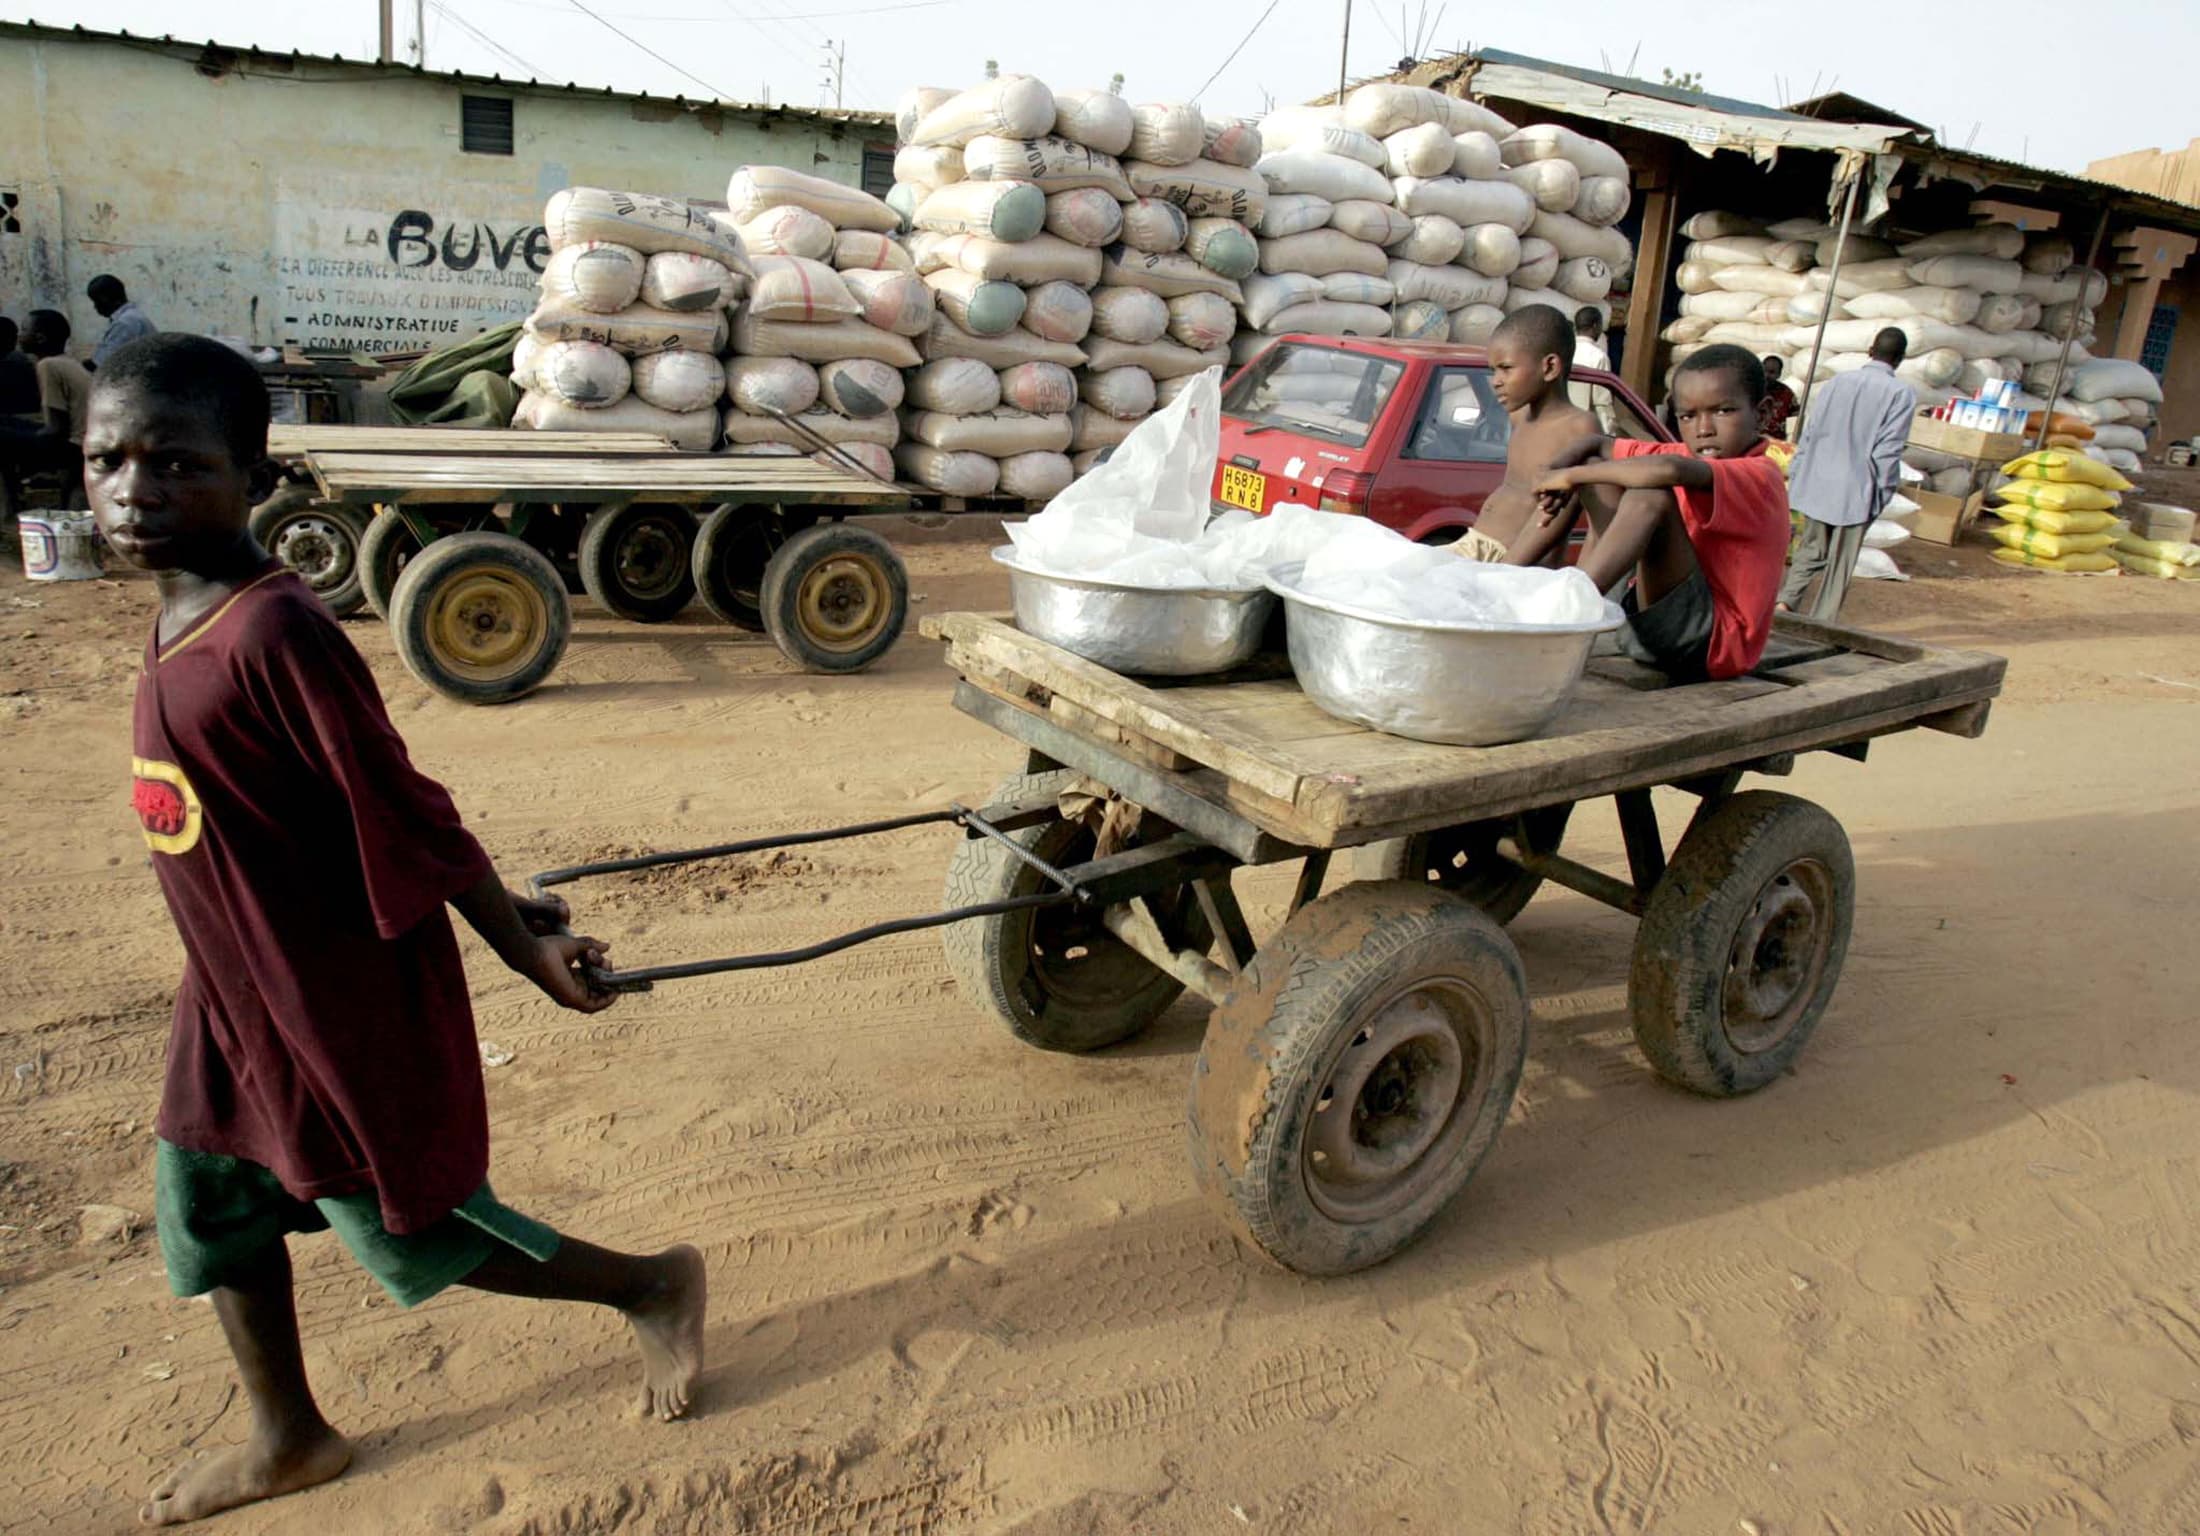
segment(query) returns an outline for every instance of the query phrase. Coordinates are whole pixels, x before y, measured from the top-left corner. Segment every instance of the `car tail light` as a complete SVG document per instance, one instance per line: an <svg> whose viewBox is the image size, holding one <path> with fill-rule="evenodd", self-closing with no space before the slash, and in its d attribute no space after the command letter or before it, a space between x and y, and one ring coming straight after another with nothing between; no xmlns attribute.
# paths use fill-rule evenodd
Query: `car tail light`
<svg viewBox="0 0 2200 1536"><path fill-rule="evenodd" d="M1336 512L1365 515L1376 477L1371 473L1346 470L1333 470L1325 477L1319 500L1319 509Z"/></svg>

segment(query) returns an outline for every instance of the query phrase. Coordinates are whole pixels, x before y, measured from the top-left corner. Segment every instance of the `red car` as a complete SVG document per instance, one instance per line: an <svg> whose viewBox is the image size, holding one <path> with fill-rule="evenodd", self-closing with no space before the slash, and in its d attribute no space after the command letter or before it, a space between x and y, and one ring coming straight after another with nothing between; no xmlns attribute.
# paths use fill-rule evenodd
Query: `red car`
<svg viewBox="0 0 2200 1536"><path fill-rule="evenodd" d="M1214 505L1265 513L1283 501L1366 515L1420 542L1449 543L1475 523L1486 497L1502 483L1511 424L1489 380L1486 354L1479 346L1293 335L1278 339L1228 380L1223 391L1219 461L1211 494ZM1613 435L1650 440L1672 438L1645 403L1608 371L1581 370L1574 379L1605 392L1595 403L1608 410Z"/></svg>

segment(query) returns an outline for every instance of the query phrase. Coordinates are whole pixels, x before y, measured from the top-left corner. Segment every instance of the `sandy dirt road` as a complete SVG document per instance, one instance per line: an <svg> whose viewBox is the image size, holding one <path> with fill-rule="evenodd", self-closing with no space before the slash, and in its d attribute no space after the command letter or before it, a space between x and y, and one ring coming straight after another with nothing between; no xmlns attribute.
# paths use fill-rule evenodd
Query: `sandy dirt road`
<svg viewBox="0 0 2200 1536"><path fill-rule="evenodd" d="M698 1241L715 1269L711 1373L695 1420L667 1427L633 1419L629 1352L611 1316L458 1293L401 1313L324 1236L297 1243L307 1359L331 1417L359 1439L357 1468L333 1487L217 1520L222 1533L443 1532L944 1536L948 1533L1788 1533L1919 1536L2200 1530L2200 1060L2190 933L2200 795L2200 588L2021 575L1911 544L1912 584L1861 587L1850 617L1904 635L2006 651L2010 688L1980 743L1917 733L1875 747L1870 767L1816 758L1789 783L1844 819L1860 865L1857 933L1838 1000L1796 1074L1750 1100L1706 1103L1660 1085L1631 1046L1623 1004L1630 924L1570 894L1541 896L1515 927L1536 1001L1530 1064L1513 1120L1476 1183L1419 1245L1375 1273L1313 1284L1241 1255L1189 1187L1181 1118L1203 1013L1186 1003L1130 1046L1078 1060L1024 1050L957 995L931 936L892 940L801 969L671 986L594 1019L558 1013L470 946L481 1036L512 1056L489 1074L499 1193L561 1227L621 1247ZM40 588L0 579L0 1410L0 1531L115 1531L160 1471L246 1427L211 1310L167 1296L149 1231L81 1238L81 1207L150 1211L151 1124L178 951L127 810L127 700L153 597L146 582ZM693 622L644 629L585 614L558 684L497 711L445 704L404 675L378 625L352 624L421 763L446 780L508 876L593 855L887 815L982 792L1018 764L1017 750L951 711L936 649L912 637L871 673L836 681L792 674L764 640ZM581 921L630 963L787 944L933 902L949 849L938 831L578 892ZM894 523L926 611L1004 603L980 529L926 535ZM1577 820L1585 857L1616 859L1617 827L1606 809ZM1287 874L1251 883L1255 928L1275 922Z"/></svg>

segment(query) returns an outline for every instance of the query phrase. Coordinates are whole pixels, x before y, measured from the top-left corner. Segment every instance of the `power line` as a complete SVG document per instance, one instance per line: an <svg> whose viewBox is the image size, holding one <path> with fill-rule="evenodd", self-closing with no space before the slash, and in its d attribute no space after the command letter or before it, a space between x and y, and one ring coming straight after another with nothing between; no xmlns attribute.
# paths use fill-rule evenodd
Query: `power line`
<svg viewBox="0 0 2200 1536"><path fill-rule="evenodd" d="M895 3L776 16L767 19L794 21L831 19L934 8L955 4L959 0L899 0ZM715 23L725 19L714 15L678 14L634 14L611 11L611 16L620 21L694 23ZM496 3L530 10L563 11L567 6L557 0L492 0Z"/></svg>
<svg viewBox="0 0 2200 1536"><path fill-rule="evenodd" d="M714 100L731 100L730 94L687 70L671 59L657 52L591 9L581 0L568 0L572 7L594 20L633 46L674 71L710 91Z"/></svg>
<svg viewBox="0 0 2200 1536"><path fill-rule="evenodd" d="M1192 96L1191 101L1196 104L1204 93L1246 46L1276 8L1280 0L1270 0L1269 4L1238 44Z"/></svg>
<svg viewBox="0 0 2200 1536"><path fill-rule="evenodd" d="M429 0L430 7L446 21L460 28L493 53L520 69L530 78L541 79L546 74L543 70L504 46L492 36L470 22L443 0Z"/></svg>

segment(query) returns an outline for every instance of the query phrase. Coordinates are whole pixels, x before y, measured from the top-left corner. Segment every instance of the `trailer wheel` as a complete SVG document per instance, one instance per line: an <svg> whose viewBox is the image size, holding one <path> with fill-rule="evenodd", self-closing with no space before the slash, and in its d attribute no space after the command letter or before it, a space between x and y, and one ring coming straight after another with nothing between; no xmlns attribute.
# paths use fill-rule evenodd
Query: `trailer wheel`
<svg viewBox="0 0 2200 1536"><path fill-rule="evenodd" d="M1101 924L1098 913L1063 907L1012 912L950 924L941 931L950 971L969 1000L1002 1020L1019 1040L1044 1049L1082 1053L1120 1042L1143 1030L1182 994L1182 984L1132 951ZM948 869L944 905L953 908L1032 895L1049 887L1045 878L991 839L978 837L960 843ZM1058 819L1009 834L1017 843L1058 868L1093 857L1095 834L1083 823ZM1185 947L1205 950L1212 933L1187 891L1154 901L1164 923L1185 940ZM994 803L1064 790L1079 777L1070 770L1010 777L993 794Z"/></svg>
<svg viewBox="0 0 2200 1536"><path fill-rule="evenodd" d="M1489 914L1427 882L1358 883L1311 903L1291 917L1212 1016L1194 1073L1188 1120L1190 1151L1198 1183L1239 1234L1273 1262L1300 1273L1331 1276L1375 1265L1412 1241L1471 1179L1505 1121L1524 1064L1528 1011L1524 972L1512 942Z"/></svg>
<svg viewBox="0 0 2200 1536"><path fill-rule="evenodd" d="M708 610L723 621L743 629L758 632L766 629L761 601L765 573L770 560L791 534L788 522L778 509L728 504L713 509L702 521L692 551L692 575L699 596Z"/></svg>
<svg viewBox="0 0 2200 1536"><path fill-rule="evenodd" d="M1711 1096L1735 1096L1761 1089L1790 1067L1808 1041L1838 982L1851 931L1855 871L1848 841L1836 818L1810 802L1767 790L1736 794L1698 821L1683 839L1647 904L1635 941L1630 978L1630 1003L1635 1039L1655 1070L1674 1084Z"/></svg>
<svg viewBox="0 0 2200 1536"><path fill-rule="evenodd" d="M423 547L402 516L391 510L370 517L359 539L357 557L362 601L369 612L379 618L389 618L394 591L406 565Z"/></svg>
<svg viewBox="0 0 2200 1536"><path fill-rule="evenodd" d="M693 598L696 588L691 571L691 554L695 535L693 515L678 504L631 504L597 509L586 519L576 557L582 586L598 605L617 617L643 623L663 622L677 615Z"/></svg>
<svg viewBox="0 0 2200 1536"><path fill-rule="evenodd" d="M340 619L359 609L363 601L358 547L366 526L365 515L343 504L318 501L312 487L292 482L280 487L251 513L249 529L262 547L301 578L332 614Z"/></svg>
<svg viewBox="0 0 2200 1536"><path fill-rule="evenodd" d="M1505 855L1497 845L1502 837L1525 835L1539 852L1557 852L1573 808L1571 803L1531 811L1519 817L1477 822L1370 845L1357 862L1362 880L1426 880L1467 899L1502 924L1509 924L1525 907L1544 881Z"/></svg>
<svg viewBox="0 0 2200 1536"><path fill-rule="evenodd" d="M839 523L810 527L792 536L771 558L765 573L760 602L767 631L785 656L808 670L835 674L861 670L886 652L898 638L906 621L909 594L906 569L887 541L873 532Z"/></svg>
<svg viewBox="0 0 2200 1536"><path fill-rule="evenodd" d="M555 568L541 553L507 534L470 532L441 537L407 564L392 599L391 626L398 654L417 679L444 696L463 703L492 704L519 698L544 682L562 657L570 632L568 600Z"/></svg>

